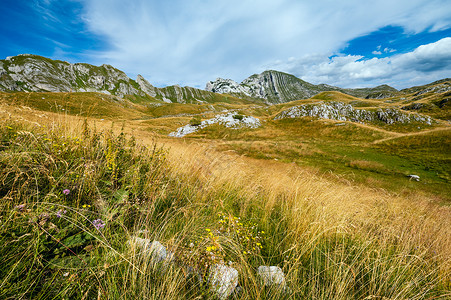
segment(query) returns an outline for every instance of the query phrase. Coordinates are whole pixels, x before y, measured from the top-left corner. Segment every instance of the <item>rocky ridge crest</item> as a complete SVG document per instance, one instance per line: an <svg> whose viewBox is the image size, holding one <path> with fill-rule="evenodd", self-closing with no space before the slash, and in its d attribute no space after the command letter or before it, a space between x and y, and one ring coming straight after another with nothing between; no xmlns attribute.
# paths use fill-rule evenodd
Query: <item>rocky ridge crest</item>
<svg viewBox="0 0 451 300"><path fill-rule="evenodd" d="M352 96L364 98L375 98L379 99L393 96L399 91L387 85L384 85L373 88L345 89L325 84L315 85L302 80L293 75L273 70L269 70L259 74L255 74L238 83L230 79L226 79L218 78L214 81L207 82L205 90L225 94L231 94L237 96L244 96L263 99L268 103L282 103L302 99L306 99L312 97L317 94L326 91L338 91Z"/></svg>
<svg viewBox="0 0 451 300"><path fill-rule="evenodd" d="M0 60L0 91L10 92L17 91L40 92L99 92L124 98L126 96L134 96L171 103L202 102L208 102L215 98L215 94L207 91L189 87L181 87L177 85L160 88L155 87L142 76L138 75L136 81L130 78L122 71L106 64L98 66L82 63L71 63L29 54L22 54L14 57L8 57L4 60Z"/></svg>

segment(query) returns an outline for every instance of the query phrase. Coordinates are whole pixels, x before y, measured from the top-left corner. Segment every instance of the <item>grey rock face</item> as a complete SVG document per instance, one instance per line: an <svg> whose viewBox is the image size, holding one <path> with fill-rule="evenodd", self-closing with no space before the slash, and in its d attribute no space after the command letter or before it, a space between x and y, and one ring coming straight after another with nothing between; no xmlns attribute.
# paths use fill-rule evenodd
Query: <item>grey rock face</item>
<svg viewBox="0 0 451 300"><path fill-rule="evenodd" d="M145 79L140 75L138 75L136 80L142 90L149 95L153 97L155 97L157 93L156 92L156 88L152 85Z"/></svg>
<svg viewBox="0 0 451 300"><path fill-rule="evenodd" d="M218 93L226 93L239 96L242 95L254 98L266 99L270 103L279 103L311 97L320 92L324 90L323 89L299 79L292 75L286 73L275 71L265 71L264 73L253 75L244 80L239 84L232 80L219 78L214 81L207 82L206 90Z"/></svg>
<svg viewBox="0 0 451 300"><path fill-rule="evenodd" d="M204 88L208 91L225 94L244 94L248 96L251 96L251 92L249 88L245 86L243 86L234 81L230 79L226 79L218 78L214 81L211 81L206 84L206 88Z"/></svg>
<svg viewBox="0 0 451 300"><path fill-rule="evenodd" d="M139 74L136 81L132 80L123 72L109 65L95 66L83 63L78 63L72 64L67 62L54 60L39 56L26 54L22 54L14 57L9 57L4 60L0 60L0 91L60 92L100 92L121 97L122 98L128 95L144 97L151 97L169 103L176 102L180 103L195 102L208 102L214 100L217 95L213 93L190 87L170 86L163 88L157 88L153 86Z"/></svg>
<svg viewBox="0 0 451 300"><path fill-rule="evenodd" d="M226 299L230 295L231 295L237 286L238 282L238 271L234 268L219 264L215 264L217 265L212 266L210 270L209 281L212 289L217 295L221 300Z"/></svg>
<svg viewBox="0 0 451 300"><path fill-rule="evenodd" d="M207 82L205 90L219 93L224 93L255 98L265 99L269 103L281 103L296 100L310 98L319 93L326 91L337 91L359 97L364 97L375 94L375 97L387 97L395 94L397 90L389 86L379 86L374 88L360 89L344 89L329 85L323 84L315 85L302 80L290 74L271 70L259 74L255 74L245 79L239 84L232 80L219 78L214 81Z"/></svg>
<svg viewBox="0 0 451 300"><path fill-rule="evenodd" d="M103 65L99 67L87 64L73 64L66 62L53 60L38 56L32 55L20 55L1 61L1 71L2 75L0 79L0 90L5 91L29 91L38 92L42 91L55 92L84 91L107 92L122 97L126 95L136 95L145 96L144 92L135 88L132 80L127 77L125 73L108 65Z"/></svg>

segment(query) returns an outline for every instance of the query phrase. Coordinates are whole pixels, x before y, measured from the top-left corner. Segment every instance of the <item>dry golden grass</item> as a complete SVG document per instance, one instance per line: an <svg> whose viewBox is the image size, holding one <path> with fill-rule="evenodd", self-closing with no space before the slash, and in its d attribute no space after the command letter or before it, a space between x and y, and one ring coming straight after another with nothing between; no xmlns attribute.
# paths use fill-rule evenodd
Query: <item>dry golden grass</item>
<svg viewBox="0 0 451 300"><path fill-rule="evenodd" d="M283 204L285 216L289 221L290 232L286 234L293 238L323 232L340 232L355 237L359 237L384 249L395 245L403 245L407 253L412 249L421 249L422 253L437 260L445 281L450 279L451 264L451 207L437 205L427 197L419 195L410 198L390 194L384 190L338 183L316 175L292 164L251 159L233 154L216 153L210 146L178 143L168 143L170 160L173 164L173 170L183 178L194 176L202 181L203 189L199 190L199 196L207 198L225 186L230 189L240 190L239 196L249 202L258 199L264 199L261 204L268 213L267 218L270 218L270 212L277 206ZM251 203L241 202L242 215L246 215L246 207L252 207Z"/></svg>
<svg viewBox="0 0 451 300"><path fill-rule="evenodd" d="M95 120L89 120L99 129L119 130L123 126L126 133L132 133L140 144L149 145L156 141L167 149L170 175L182 183L194 187L189 191L196 202L178 209L177 215L194 220L201 216L197 209L202 206L210 206L213 212L220 211L230 205L226 200L232 198L239 199L239 215L250 216L257 206L263 210L260 222L264 228L279 225L272 223L275 212L284 223L284 237L281 243L293 262L287 273L288 279L298 283L300 277L298 259L313 254L321 239L337 235L359 241L373 249L382 249L378 254L372 250L367 253L360 247L357 253L338 252L330 253L330 260L325 263L328 269L335 270L337 261L352 261L342 272L332 275L335 279L325 290L308 292L308 298L320 298L330 294L330 299L344 299L355 280L355 269L367 263L375 264L373 256L377 257L376 262L380 264L369 271L373 290L369 292L376 296L382 293L375 287L384 285L385 276L390 276L392 269L384 266L404 265L408 270L411 256L418 256L418 261L425 264L425 276L431 276L428 270L436 264L439 271L437 275L443 286L449 287L451 264L451 212L450 206L439 206L426 196L418 195L406 197L389 193L381 189L354 185L341 178L333 180L294 164L248 158L232 152L219 152L215 150L215 142L193 141L169 138L150 133L138 122L115 123ZM83 119L78 117L35 111L31 109L0 105L0 116L43 126L58 125L69 133L79 133ZM382 251L396 247L396 256L389 262L385 260ZM354 166L368 168L379 168L379 165L363 161L353 161ZM167 282L167 286L158 291L168 290L177 294L173 288L179 284L178 275L173 277L176 283ZM318 280L317 286L322 284L316 275L311 281ZM161 232L161 238L172 239ZM146 280L135 285L147 284ZM159 196L165 194L164 189ZM412 269L418 268L412 264Z"/></svg>
<svg viewBox="0 0 451 300"><path fill-rule="evenodd" d="M294 213L307 203L327 215L322 221L331 226L346 226L346 230L360 231L364 228L377 227L385 228L381 232L392 232L403 229L398 237L405 239L413 237L429 241L434 250L443 254L447 259L451 258L451 225L451 211L449 207L436 205L426 195L418 195L414 198L391 194L381 189L353 185L345 180L330 180L316 172L292 164L275 161L253 159L230 152L217 152L215 142L209 141L205 143L169 138L143 130L139 123L128 122L124 124L120 122L101 121L93 119L90 123L100 130L111 129L118 131L123 128L124 132L136 136L138 142L148 145L156 141L168 149L169 160L173 165L173 171L186 178L191 177L195 180L201 180L207 191L214 191L224 186L239 189L243 197L250 200L263 193L265 197L265 206L269 212L280 199L288 200ZM64 127L67 132L71 132L75 135L80 129L84 118L38 111L27 108L4 105L0 107L0 116L34 124L50 126L54 123ZM358 167L380 168L374 162L355 161L351 162ZM408 237L403 230L415 228ZM203 190L198 191L205 199L209 195ZM268 146L261 143L261 147Z"/></svg>

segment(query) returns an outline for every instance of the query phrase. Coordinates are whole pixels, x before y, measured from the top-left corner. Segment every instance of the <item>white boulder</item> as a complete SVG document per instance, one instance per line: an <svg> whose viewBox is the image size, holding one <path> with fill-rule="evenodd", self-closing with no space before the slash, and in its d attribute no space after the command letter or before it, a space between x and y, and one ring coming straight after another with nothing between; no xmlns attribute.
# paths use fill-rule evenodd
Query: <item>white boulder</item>
<svg viewBox="0 0 451 300"><path fill-rule="evenodd" d="M233 293L238 284L238 271L231 267L221 264L217 264L210 267L209 280L212 290L216 293L220 300L224 300Z"/></svg>
<svg viewBox="0 0 451 300"><path fill-rule="evenodd" d="M284 274L281 268L277 266L259 266L257 272L258 277L262 280L263 284L267 287L275 287L289 293L290 291L286 283Z"/></svg>

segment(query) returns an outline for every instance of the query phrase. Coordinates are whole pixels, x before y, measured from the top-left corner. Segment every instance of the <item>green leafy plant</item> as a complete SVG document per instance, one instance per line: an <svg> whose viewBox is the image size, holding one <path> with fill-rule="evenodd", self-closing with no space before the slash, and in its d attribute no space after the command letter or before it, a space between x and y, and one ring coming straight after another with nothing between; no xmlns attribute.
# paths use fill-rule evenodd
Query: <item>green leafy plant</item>
<svg viewBox="0 0 451 300"><path fill-rule="evenodd" d="M190 125L193 126L200 126L201 124L201 120L200 116L194 116L189 122Z"/></svg>
<svg viewBox="0 0 451 300"><path fill-rule="evenodd" d="M236 114L232 116L234 117L233 118L240 121L243 120L244 116L240 114Z"/></svg>

